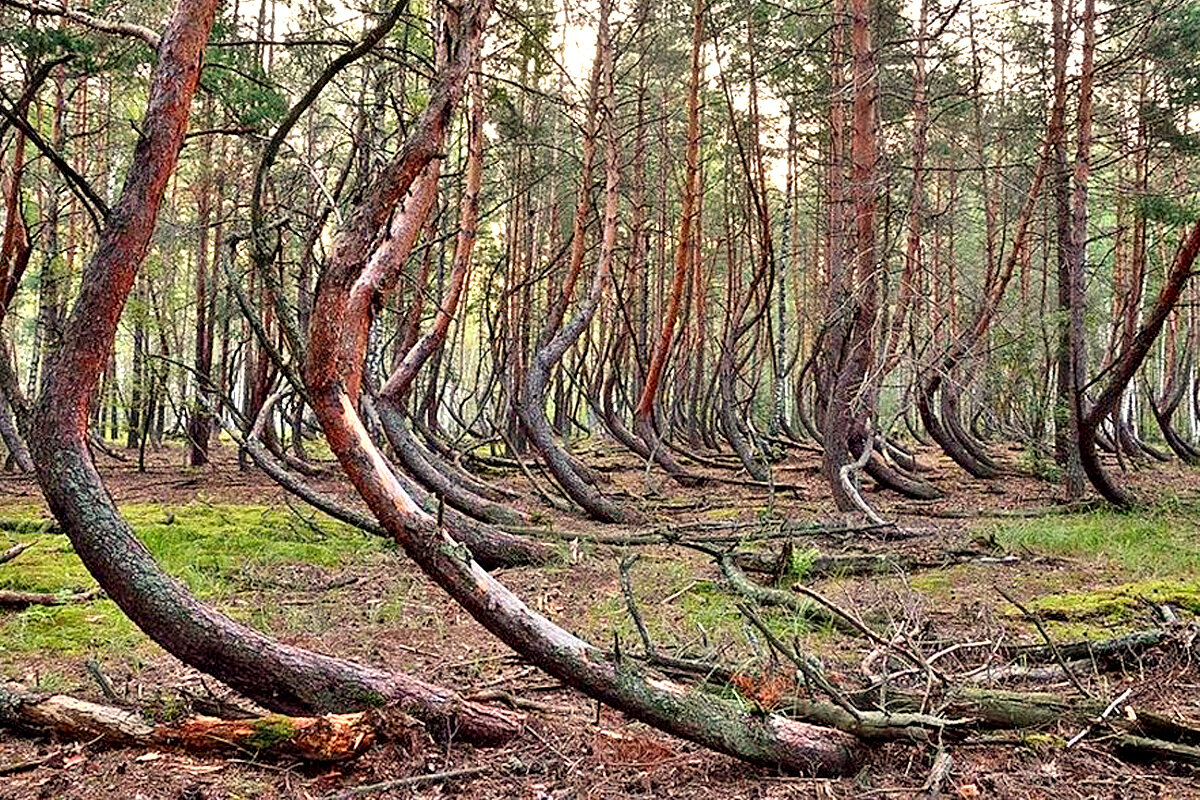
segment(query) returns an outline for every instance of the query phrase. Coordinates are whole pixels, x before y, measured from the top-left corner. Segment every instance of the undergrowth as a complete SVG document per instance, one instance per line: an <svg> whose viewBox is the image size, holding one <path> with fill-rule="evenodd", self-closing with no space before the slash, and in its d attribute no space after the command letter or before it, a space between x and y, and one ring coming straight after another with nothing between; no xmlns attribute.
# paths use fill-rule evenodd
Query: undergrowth
<svg viewBox="0 0 1200 800"><path fill-rule="evenodd" d="M221 607L231 602L236 593L265 584L284 565L310 564L329 570L363 560L384 550L388 544L323 516L308 518L262 506L196 502L179 508L137 503L120 509L140 539L168 573L182 580L194 594ZM100 651L115 653L131 650L149 642L110 599L99 599L86 603L57 606L35 606L0 618L0 652L13 655L36 652L70 655ZM67 594L96 587L65 536L45 525L31 524L0 532L0 551L20 541L34 544L13 561L0 566L0 590ZM223 609L242 620L250 616L261 625L264 614L231 607ZM34 512L6 512L7 520L37 522Z"/></svg>
<svg viewBox="0 0 1200 800"><path fill-rule="evenodd" d="M1099 564L1111 571L1115 582L1098 588L1047 595L1030 601L1029 608L1052 618L1069 619L1095 616L1126 617L1149 604L1168 604L1193 613L1200 613L1200 529L1195 506L1176 502L1128 511L1104 510L997 524L995 536L1006 549L1069 557Z"/></svg>

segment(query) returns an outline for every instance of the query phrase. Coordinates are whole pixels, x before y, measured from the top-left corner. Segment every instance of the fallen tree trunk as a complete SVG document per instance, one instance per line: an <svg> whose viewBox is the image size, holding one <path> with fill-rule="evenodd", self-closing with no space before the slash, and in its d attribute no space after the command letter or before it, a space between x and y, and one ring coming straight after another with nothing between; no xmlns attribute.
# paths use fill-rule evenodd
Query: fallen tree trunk
<svg viewBox="0 0 1200 800"><path fill-rule="evenodd" d="M1087 640L1058 644L1057 649L1064 659L1089 659L1105 664L1123 665L1128 659L1136 659L1150 649L1167 643L1176 633L1172 630L1149 630L1127 634L1110 639L1097 641ZM1004 649L1010 657L1015 657L1034 662L1054 661L1054 654L1047 645L1023 645ZM1196 631L1194 626L1184 626L1184 630Z"/></svg>
<svg viewBox="0 0 1200 800"><path fill-rule="evenodd" d="M357 756L374 742L375 731L368 712L302 717L274 714L248 719L233 720L197 715L169 724L151 724L137 711L99 704L60 694L48 695L33 693L19 683L0 685L0 725L23 729L44 729L67 738L82 740L100 739L108 744L178 748L191 752L230 751L293 757L311 761L343 761Z"/></svg>
<svg viewBox="0 0 1200 800"><path fill-rule="evenodd" d="M1116 740L1116 751L1119 756L1131 760L1169 760L1200 767L1200 747L1191 746L1131 735L1123 735Z"/></svg>
<svg viewBox="0 0 1200 800"><path fill-rule="evenodd" d="M1019 560L1016 556L995 554L982 551L947 551L939 557L921 559L904 555L880 554L817 555L807 564L807 557L802 555L795 563L805 578L858 575L877 575L906 573L921 569L937 569L953 563L972 562L1003 564L1014 563ZM781 553L768 552L738 553L733 556L733 561L740 569L751 572L785 576L793 570L785 551Z"/></svg>

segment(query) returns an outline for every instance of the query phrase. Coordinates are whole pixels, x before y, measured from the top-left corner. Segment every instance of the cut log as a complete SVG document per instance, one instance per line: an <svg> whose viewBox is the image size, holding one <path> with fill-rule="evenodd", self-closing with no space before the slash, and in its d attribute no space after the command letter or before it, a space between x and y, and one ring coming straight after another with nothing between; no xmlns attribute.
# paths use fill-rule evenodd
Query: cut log
<svg viewBox="0 0 1200 800"><path fill-rule="evenodd" d="M42 695L31 692L20 684L8 683L0 688L0 725L17 728L45 729L67 738L85 740L101 739L109 744L179 748L191 752L230 751L289 756L311 761L342 761L355 757L373 743L376 734L368 712L302 717L274 714L248 719L231 720L197 715L170 724L150 724L138 712L78 699L65 695Z"/></svg>

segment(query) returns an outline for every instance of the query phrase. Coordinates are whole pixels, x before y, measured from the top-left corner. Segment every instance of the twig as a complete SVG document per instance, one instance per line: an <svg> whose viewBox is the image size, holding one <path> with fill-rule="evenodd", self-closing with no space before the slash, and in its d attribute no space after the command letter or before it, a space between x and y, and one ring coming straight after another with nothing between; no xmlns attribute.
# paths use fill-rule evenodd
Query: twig
<svg viewBox="0 0 1200 800"><path fill-rule="evenodd" d="M122 700L115 690L111 681L102 670L98 661L92 657L88 657L85 661L85 666L88 672L96 681L105 697L111 701L120 704Z"/></svg>
<svg viewBox="0 0 1200 800"><path fill-rule="evenodd" d="M810 687L815 687L824 692L857 721L861 721L861 712L835 687L826 679L822 673L798 653L778 639L761 618L745 603L737 603L738 610L766 637L769 644L791 661L803 675Z"/></svg>
<svg viewBox="0 0 1200 800"><path fill-rule="evenodd" d="M0 767L0 777L34 770L64 756L68 748L60 748L38 758L9 764ZM105 737L101 735L89 741L78 743L71 748L78 752L90 747Z"/></svg>
<svg viewBox="0 0 1200 800"><path fill-rule="evenodd" d="M638 558L638 554L629 554L622 559L620 566L620 582L625 599L628 611L631 616L643 643L644 650L647 656L651 658L656 655L656 649L648 632L636 603L636 599L632 587L630 573L631 568Z"/></svg>
<svg viewBox="0 0 1200 800"><path fill-rule="evenodd" d="M0 776L5 776L34 770L62 756L63 750L57 750L39 758L11 763L0 767Z"/></svg>
<svg viewBox="0 0 1200 800"><path fill-rule="evenodd" d="M88 602L100 596L101 592L98 588L83 592L66 595L53 593L45 593L10 591L0 591L0 607L21 609L33 605L54 606Z"/></svg>
<svg viewBox="0 0 1200 800"><path fill-rule="evenodd" d="M8 562L12 560L31 547L33 543L18 543L14 545L7 550L0 554L0 564Z"/></svg>
<svg viewBox="0 0 1200 800"><path fill-rule="evenodd" d="M1056 643L1049 635L1039 618L999 586L995 584L994 589L1006 600L1014 606L1028 619L1033 623L1070 681L1081 694L1090 699L1094 699L1093 695L1085 688L1061 654Z"/></svg>
<svg viewBox="0 0 1200 800"><path fill-rule="evenodd" d="M660 601L662 605L666 605L682 596L688 592L698 584L698 581L692 580L684 587L668 596L661 601Z"/></svg>
<svg viewBox="0 0 1200 800"><path fill-rule="evenodd" d="M433 783L438 783L481 774L489 771L489 768L480 766L414 776L405 778L354 787L327 795L322 800L343 800L398 788L421 786Z"/></svg>
<svg viewBox="0 0 1200 800"><path fill-rule="evenodd" d="M880 636L854 616L815 591L797 583L792 587L794 591L804 595L826 607L838 617L844 620L876 644L886 649L891 649L895 647L897 653L915 665L923 669L944 685L948 683L945 675L932 666L920 653L905 647L899 647Z"/></svg>
<svg viewBox="0 0 1200 800"><path fill-rule="evenodd" d="M939 745L935 759L925 783L922 788L924 800L938 800L942 795L941 788L953 767L953 759L943 746Z"/></svg>
<svg viewBox="0 0 1200 800"><path fill-rule="evenodd" d="M474 702L501 702L515 709L535 711L544 714L559 713L557 714L569 713L569 710L514 695L510 691L495 689L484 689L465 696L464 699Z"/></svg>
<svg viewBox="0 0 1200 800"><path fill-rule="evenodd" d="M1111 714L1117 709L1119 705L1125 701L1133 691L1133 687L1129 687L1108 705L1095 721L1096 724L1102 723ZM1071 748L1089 734L1093 728L1093 724L1088 724L1078 733L1067 742L1066 748Z"/></svg>
<svg viewBox="0 0 1200 800"><path fill-rule="evenodd" d="M875 525L885 525L885 521L863 497L856 484L854 474L863 468L869 460L874 446L874 431L871 430L863 447L863 451L859 458L849 464L841 466L839 470L840 481L846 493L863 514Z"/></svg>

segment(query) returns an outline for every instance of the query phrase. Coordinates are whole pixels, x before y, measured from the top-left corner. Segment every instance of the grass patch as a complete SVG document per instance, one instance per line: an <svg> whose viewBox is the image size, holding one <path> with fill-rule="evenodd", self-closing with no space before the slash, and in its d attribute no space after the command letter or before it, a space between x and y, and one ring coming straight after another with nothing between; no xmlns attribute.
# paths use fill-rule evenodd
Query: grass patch
<svg viewBox="0 0 1200 800"><path fill-rule="evenodd" d="M1030 520L997 524L996 539L1008 550L1024 548L1043 553L1087 558L1104 559L1138 577L1156 577L1200 573L1200 526L1190 510L1175 506L1123 512L1109 510L1073 515L1053 516Z"/></svg>
<svg viewBox="0 0 1200 800"><path fill-rule="evenodd" d="M173 508L151 505L130 505L121 509L139 537L167 572L183 581L196 595L219 605L284 565L312 564L328 569L363 561L389 547L387 543L320 515L311 526L288 512L254 506L195 503ZM0 653L54 652L72 655L96 650L130 650L148 641L110 600L99 600L84 604L55 607L33 607L8 616L0 626ZM12 563L0 566L0 589L56 593L92 588L96 585L63 535L27 528L17 532L0 530L0 550L20 541L35 544ZM239 618L248 616L246 609L237 609Z"/></svg>
<svg viewBox="0 0 1200 800"><path fill-rule="evenodd" d="M1169 604L1200 615L1200 539L1200 525L1195 514L1197 508L1178 503L1126 512L1107 510L999 524L994 535L1006 549L1026 548L1035 552L1089 559L1114 569L1123 581L1119 584L1040 597L1028 602L1029 608L1051 618L1074 620L1103 616L1118 619L1129 618L1147 603Z"/></svg>

